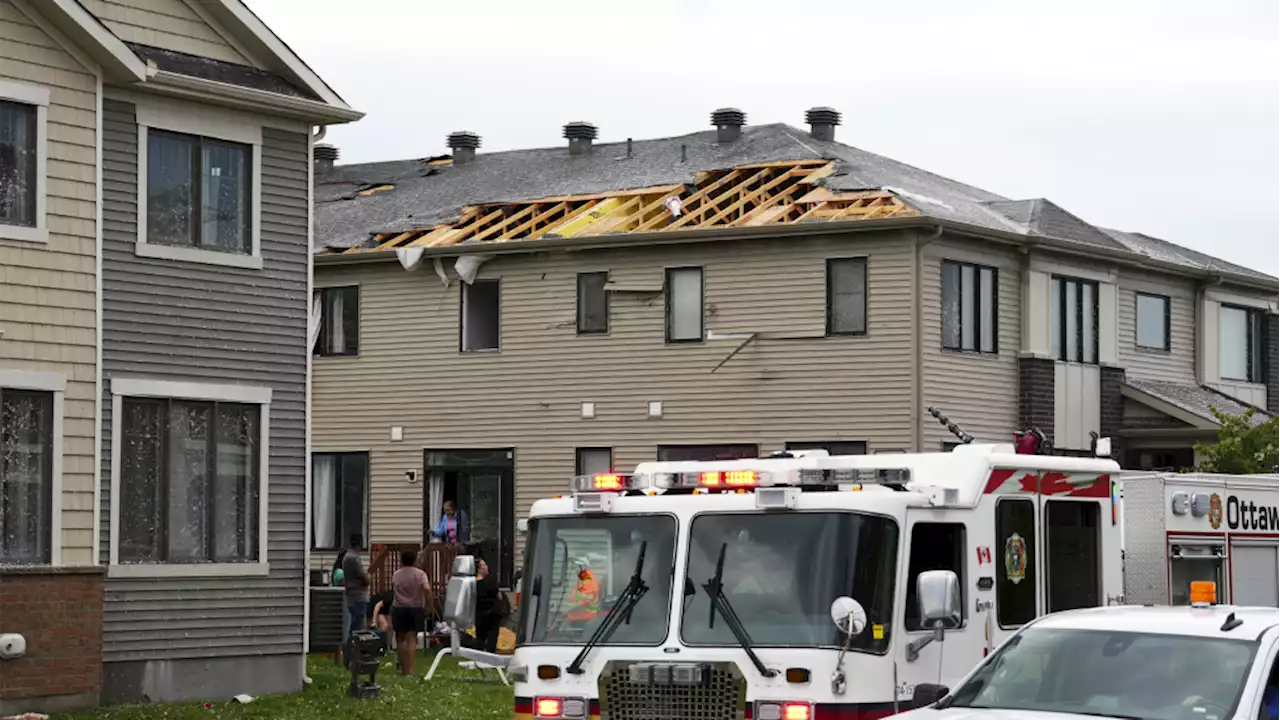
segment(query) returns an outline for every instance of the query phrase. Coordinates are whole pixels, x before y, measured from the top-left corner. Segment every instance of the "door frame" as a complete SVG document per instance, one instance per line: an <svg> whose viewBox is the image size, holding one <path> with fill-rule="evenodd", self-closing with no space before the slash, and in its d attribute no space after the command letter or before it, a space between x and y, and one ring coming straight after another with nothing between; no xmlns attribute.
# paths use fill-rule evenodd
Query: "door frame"
<svg viewBox="0 0 1280 720"><path fill-rule="evenodd" d="M437 518L431 518L430 497L430 483L433 470L460 472L469 471L499 475L499 526L497 575L501 586L507 587L512 585L514 569L514 555L516 531L515 470L515 447L509 446L493 448L453 448L425 447L422 455L424 474L423 501L423 522L422 535L424 545L431 543L431 531ZM433 453L465 455L471 453L483 453L492 456L506 454L506 462L451 463L434 465L429 462ZM474 529L474 513L470 513L471 528Z"/></svg>

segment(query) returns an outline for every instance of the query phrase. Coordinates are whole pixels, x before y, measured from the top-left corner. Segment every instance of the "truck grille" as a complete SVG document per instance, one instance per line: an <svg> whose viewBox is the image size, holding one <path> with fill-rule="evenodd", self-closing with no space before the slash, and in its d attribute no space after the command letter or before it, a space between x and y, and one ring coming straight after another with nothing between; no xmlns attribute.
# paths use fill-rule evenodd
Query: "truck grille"
<svg viewBox="0 0 1280 720"><path fill-rule="evenodd" d="M691 684L634 682L625 663L611 663L601 678L601 720L742 720L745 701L746 683L732 666L705 665L699 683Z"/></svg>

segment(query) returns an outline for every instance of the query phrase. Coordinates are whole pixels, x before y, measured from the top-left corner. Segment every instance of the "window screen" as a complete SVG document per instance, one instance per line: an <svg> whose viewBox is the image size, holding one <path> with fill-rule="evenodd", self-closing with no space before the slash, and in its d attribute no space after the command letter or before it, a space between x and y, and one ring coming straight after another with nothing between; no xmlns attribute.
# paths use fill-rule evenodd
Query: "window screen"
<svg viewBox="0 0 1280 720"><path fill-rule="evenodd" d="M666 270L666 321L668 342L692 342L701 341L703 337L703 272L701 268L674 268Z"/></svg>
<svg viewBox="0 0 1280 720"><path fill-rule="evenodd" d="M866 332L867 289L867 258L844 258L842 259L828 259L827 264L827 335L858 334Z"/></svg>
<svg viewBox="0 0 1280 720"><path fill-rule="evenodd" d="M992 548L997 572L997 618L1002 627L1017 626L1033 620L1037 616L1035 549L1035 513L1032 501L1021 499L1004 499L996 504L996 521L997 547Z"/></svg>
<svg viewBox="0 0 1280 720"><path fill-rule="evenodd" d="M608 272L591 272L589 273L579 273L577 277L577 333L582 334L594 334L608 332L609 310L609 294L606 289L609 276Z"/></svg>

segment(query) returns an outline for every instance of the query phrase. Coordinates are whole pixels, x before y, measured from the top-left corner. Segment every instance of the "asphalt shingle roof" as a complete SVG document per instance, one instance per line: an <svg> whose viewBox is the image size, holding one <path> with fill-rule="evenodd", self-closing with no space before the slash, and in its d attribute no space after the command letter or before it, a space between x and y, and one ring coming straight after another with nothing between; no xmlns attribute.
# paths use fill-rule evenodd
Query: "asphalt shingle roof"
<svg viewBox="0 0 1280 720"><path fill-rule="evenodd" d="M1211 387L1193 384L1130 378L1124 382L1130 387L1168 403L1197 416L1215 423L1218 421L1210 408L1215 408L1222 412L1233 415L1242 415L1252 406L1237 400ZM1251 420L1254 425L1260 425L1268 421L1272 415L1259 408Z"/></svg>
<svg viewBox="0 0 1280 720"><path fill-rule="evenodd" d="M318 99L313 93L300 89L280 75L253 67L213 59L181 52L134 43L125 43L143 61L153 61L157 68L164 71L290 96L311 99Z"/></svg>

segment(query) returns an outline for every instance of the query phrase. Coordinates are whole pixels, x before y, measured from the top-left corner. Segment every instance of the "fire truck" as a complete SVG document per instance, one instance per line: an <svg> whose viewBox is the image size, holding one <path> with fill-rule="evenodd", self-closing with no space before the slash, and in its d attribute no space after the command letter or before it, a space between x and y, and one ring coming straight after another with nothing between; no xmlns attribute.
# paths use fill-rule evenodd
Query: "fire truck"
<svg viewBox="0 0 1280 720"><path fill-rule="evenodd" d="M753 460L641 463L631 474L604 474L574 478L570 493L534 503L528 519L516 650L507 667L514 685L516 718L833 720L886 717L921 703L918 690L950 686L1019 627L1048 612L1123 603L1121 537L1112 482L1120 467L1109 459L1028 454L1011 444L967 443L945 453L832 456L821 450L785 452Z"/></svg>

